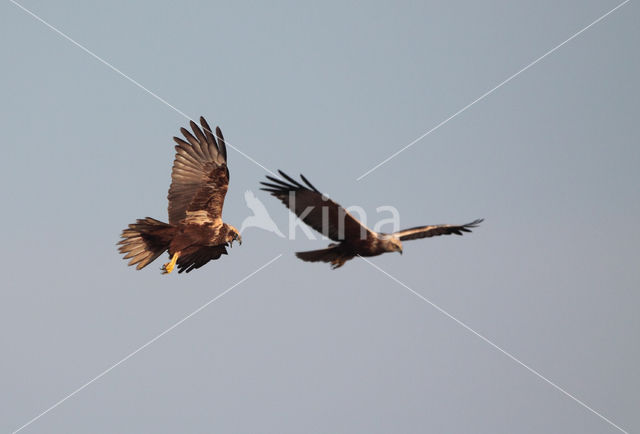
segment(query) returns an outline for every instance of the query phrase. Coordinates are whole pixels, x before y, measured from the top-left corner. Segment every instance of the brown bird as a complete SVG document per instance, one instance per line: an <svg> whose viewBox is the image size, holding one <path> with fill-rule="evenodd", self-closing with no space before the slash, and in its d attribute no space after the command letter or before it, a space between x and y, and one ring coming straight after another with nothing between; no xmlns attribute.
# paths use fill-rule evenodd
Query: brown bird
<svg viewBox="0 0 640 434"><path fill-rule="evenodd" d="M226 145L221 130L217 126L215 136L205 119L200 117L201 130L195 122L189 122L194 134L183 128L179 129L187 141L174 136L176 154L172 170L172 181L168 194L168 204L169 224L148 217L139 219L122 231L119 252L125 254L124 259L130 259L128 265L136 265L136 269L140 270L153 261L164 252L168 250L170 261L162 266L163 274L171 273L177 264L179 273L199 268L208 262L227 254L226 246L231 247L234 240L242 242L238 230L222 221L222 209L229 182Z"/></svg>
<svg viewBox="0 0 640 434"><path fill-rule="evenodd" d="M478 219L465 225L431 225L412 228L389 234L375 232L366 227L337 203L329 199L319 191L302 175L300 176L305 185L303 185L283 172L279 171L284 181L267 175L268 182L261 182L265 187L261 189L268 192L283 203L309 226L325 236L337 242L331 244L325 249L301 252L297 252L296 256L304 261L330 263L333 269L340 267L347 261L357 256L369 257L388 252L398 252L402 254L402 241L451 234L461 235L480 224L484 219Z"/></svg>

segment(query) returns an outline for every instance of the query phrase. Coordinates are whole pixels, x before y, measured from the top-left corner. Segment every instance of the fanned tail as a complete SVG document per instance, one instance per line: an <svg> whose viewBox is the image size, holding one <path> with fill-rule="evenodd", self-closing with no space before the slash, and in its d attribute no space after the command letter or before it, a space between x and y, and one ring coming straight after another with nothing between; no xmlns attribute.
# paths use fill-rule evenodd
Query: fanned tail
<svg viewBox="0 0 640 434"><path fill-rule="evenodd" d="M130 259L128 266L136 265L136 269L140 270L160 256L163 252L167 250L175 232L175 227L169 224L147 217L144 219L139 219L122 231L119 252L125 255L123 259Z"/></svg>

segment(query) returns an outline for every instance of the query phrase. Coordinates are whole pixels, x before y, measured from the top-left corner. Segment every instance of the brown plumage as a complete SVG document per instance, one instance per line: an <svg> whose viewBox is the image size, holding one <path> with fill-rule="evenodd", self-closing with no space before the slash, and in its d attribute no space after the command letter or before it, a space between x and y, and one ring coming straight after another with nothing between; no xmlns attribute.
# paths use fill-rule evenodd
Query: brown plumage
<svg viewBox="0 0 640 434"><path fill-rule="evenodd" d="M241 237L236 229L222 221L222 211L229 180L226 145L219 126L214 135L205 119L200 117L201 129L194 121L189 122L194 134L184 128L180 130L186 140L174 136L176 153L172 171L172 181L169 189L168 198L169 224L148 217L138 220L122 232L119 251L125 255L124 259L130 259L128 265L135 265L138 270L143 268L167 250L172 261L162 267L163 272L170 273L176 264L180 273L199 268L227 253L226 246L231 247L233 241L238 240L241 244Z"/></svg>
<svg viewBox="0 0 640 434"><path fill-rule="evenodd" d="M402 241L451 234L461 235L465 232L469 232L484 220L479 219L465 225L433 225L416 227L389 234L375 232L366 227L337 203L329 199L319 191L301 174L303 185L280 170L279 172L284 180L269 176L266 178L271 182L261 182L263 189L280 200L286 206L312 228L336 242L331 244L325 249L301 252L297 252L296 256L304 261L331 263L334 270L356 256L376 256L386 252L402 252Z"/></svg>

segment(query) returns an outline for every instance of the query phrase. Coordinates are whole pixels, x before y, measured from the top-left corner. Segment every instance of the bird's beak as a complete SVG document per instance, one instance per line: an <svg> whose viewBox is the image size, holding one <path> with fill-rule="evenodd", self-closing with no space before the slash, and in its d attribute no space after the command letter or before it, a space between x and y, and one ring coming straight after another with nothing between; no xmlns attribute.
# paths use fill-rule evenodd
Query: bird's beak
<svg viewBox="0 0 640 434"><path fill-rule="evenodd" d="M402 256L403 252L402 247L399 251L399 252Z"/></svg>
<svg viewBox="0 0 640 434"><path fill-rule="evenodd" d="M237 240L240 246L241 244L242 246L242 237L238 234Z"/></svg>

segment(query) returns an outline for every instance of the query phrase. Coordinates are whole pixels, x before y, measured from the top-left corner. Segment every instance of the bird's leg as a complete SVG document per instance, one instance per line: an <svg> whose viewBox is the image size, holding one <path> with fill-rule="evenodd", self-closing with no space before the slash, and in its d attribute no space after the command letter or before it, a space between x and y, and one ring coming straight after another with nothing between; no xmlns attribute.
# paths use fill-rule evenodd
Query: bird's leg
<svg viewBox="0 0 640 434"><path fill-rule="evenodd" d="M181 253L180 251L174 253L172 258L170 262L166 264L163 265L161 269L162 269L163 273L161 274L168 274L172 272Z"/></svg>
<svg viewBox="0 0 640 434"><path fill-rule="evenodd" d="M347 259L346 259L342 257L338 257L331 261L331 268L334 269L340 268L345 263Z"/></svg>

